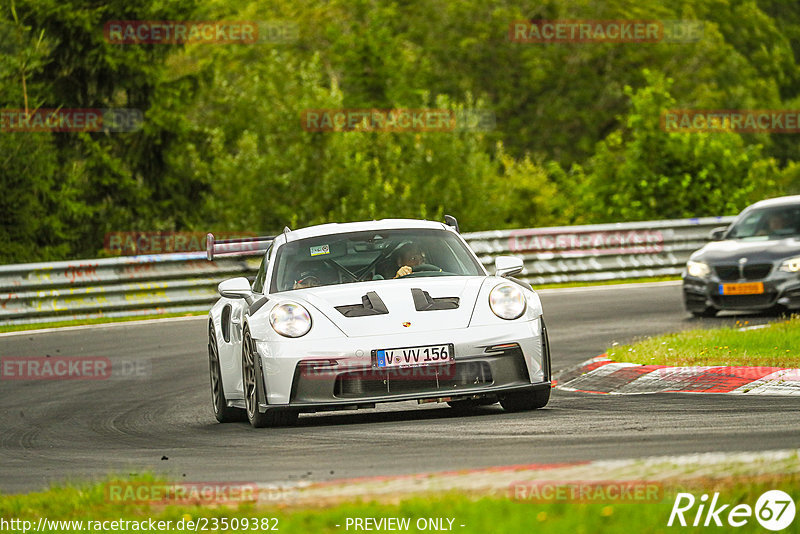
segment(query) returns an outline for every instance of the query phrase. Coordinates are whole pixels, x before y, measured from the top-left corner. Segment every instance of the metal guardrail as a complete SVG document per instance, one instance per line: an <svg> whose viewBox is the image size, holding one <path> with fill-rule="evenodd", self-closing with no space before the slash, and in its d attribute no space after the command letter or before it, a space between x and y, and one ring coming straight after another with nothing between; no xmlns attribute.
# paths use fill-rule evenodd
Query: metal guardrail
<svg viewBox="0 0 800 534"><path fill-rule="evenodd" d="M216 285L225 278L254 275L258 268L259 258L226 258L208 262L205 251L102 259L0 266L0 324L22 324L102 317L115 317L205 311L218 297ZM711 217L707 218L482 232L463 235L490 273L495 255L515 255L524 259L525 269L520 277L535 285L564 282L585 282L679 274L690 254L705 243L712 228L729 224L734 217Z"/></svg>
<svg viewBox="0 0 800 534"><path fill-rule="evenodd" d="M207 309L218 296L216 288L221 280L236 276L246 276L258 269L258 260L241 258L225 259L209 262L204 252L192 252L102 259L0 266L0 324L20 324L103 317L115 317L189 312Z"/></svg>
<svg viewBox="0 0 800 534"><path fill-rule="evenodd" d="M707 217L687 219L516 230L496 231L464 234L470 245L488 270L496 255L511 254L523 259L525 267L521 277L535 286L548 283L585 282L676 275L680 274L690 254L708 242L712 228L729 225L735 217Z"/></svg>

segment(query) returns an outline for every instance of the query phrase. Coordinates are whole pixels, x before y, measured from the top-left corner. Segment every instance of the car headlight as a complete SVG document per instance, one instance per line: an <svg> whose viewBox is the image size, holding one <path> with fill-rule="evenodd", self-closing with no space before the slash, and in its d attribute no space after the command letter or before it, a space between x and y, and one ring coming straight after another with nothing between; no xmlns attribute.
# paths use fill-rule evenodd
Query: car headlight
<svg viewBox="0 0 800 534"><path fill-rule="evenodd" d="M281 335L294 338L303 336L311 329L311 317L309 313L302 305L292 302L285 302L274 307L271 311L269 317L271 325L275 331Z"/></svg>
<svg viewBox="0 0 800 534"><path fill-rule="evenodd" d="M800 272L800 256L784 260L781 264L779 270L786 272L795 273Z"/></svg>
<svg viewBox="0 0 800 534"><path fill-rule="evenodd" d="M690 276L698 278L703 278L707 277L710 273L710 267L706 263L693 261L687 261L687 271Z"/></svg>
<svg viewBox="0 0 800 534"><path fill-rule="evenodd" d="M526 300L522 291L516 286L509 284L500 284L491 290L489 297L490 308L494 314L503 319L510 320L518 318L525 312L526 306Z"/></svg>

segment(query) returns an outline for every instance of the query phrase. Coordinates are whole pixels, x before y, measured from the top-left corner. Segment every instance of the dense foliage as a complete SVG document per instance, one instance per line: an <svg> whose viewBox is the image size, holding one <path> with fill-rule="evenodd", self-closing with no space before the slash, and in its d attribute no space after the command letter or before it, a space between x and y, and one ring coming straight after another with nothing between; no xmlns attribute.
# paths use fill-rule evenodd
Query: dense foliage
<svg viewBox="0 0 800 534"><path fill-rule="evenodd" d="M800 147L795 134L680 133L663 131L658 120L663 109L800 109L800 7L781 0L639 0L451 1L308 0L212 1L179 0L6 0L0 4L0 109L73 108L133 108L144 112L143 128L130 133L0 131L0 262L14 262L97 256L107 231L218 230L267 232L315 223L390 217L441 218L446 212L457 216L464 231L517 227L732 214L754 200L800 190ZM703 21L702 38L692 42L624 43L519 43L507 38L511 21L540 19L682 19ZM302 110L342 108L429 108L492 110L497 125L489 131L415 132L311 132L300 127ZM295 30L293 39L244 44L114 44L104 37L103 26L109 20L243 20L267 22Z"/></svg>

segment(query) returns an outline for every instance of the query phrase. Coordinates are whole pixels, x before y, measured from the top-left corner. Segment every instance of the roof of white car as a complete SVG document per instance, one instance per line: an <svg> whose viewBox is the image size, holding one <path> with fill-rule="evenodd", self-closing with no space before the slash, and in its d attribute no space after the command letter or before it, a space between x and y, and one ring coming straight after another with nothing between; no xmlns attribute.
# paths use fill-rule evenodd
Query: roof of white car
<svg viewBox="0 0 800 534"><path fill-rule="evenodd" d="M762 200L752 205L751 207L756 208L761 208L786 205L800 204L800 195L795 195L793 196L786 196Z"/></svg>
<svg viewBox="0 0 800 534"><path fill-rule="evenodd" d="M375 230L406 229L451 229L442 222L412 219L382 219L378 220L344 223L330 223L313 226L291 231L285 234L287 242L311 237L352 232Z"/></svg>

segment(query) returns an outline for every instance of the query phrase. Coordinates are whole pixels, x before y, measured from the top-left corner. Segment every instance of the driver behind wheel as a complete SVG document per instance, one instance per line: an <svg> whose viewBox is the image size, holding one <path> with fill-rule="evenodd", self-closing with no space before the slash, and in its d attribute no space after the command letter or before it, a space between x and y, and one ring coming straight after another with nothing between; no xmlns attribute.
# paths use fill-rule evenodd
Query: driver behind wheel
<svg viewBox="0 0 800 534"><path fill-rule="evenodd" d="M298 279L294 281L293 285L293 289L302 289L312 287L317 287L321 285L320 279L314 271L305 271L299 275Z"/></svg>
<svg viewBox="0 0 800 534"><path fill-rule="evenodd" d="M396 262L398 269L394 278L399 278L411 274L414 267L425 263L426 255L418 245L412 242L403 245L396 253Z"/></svg>

